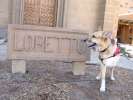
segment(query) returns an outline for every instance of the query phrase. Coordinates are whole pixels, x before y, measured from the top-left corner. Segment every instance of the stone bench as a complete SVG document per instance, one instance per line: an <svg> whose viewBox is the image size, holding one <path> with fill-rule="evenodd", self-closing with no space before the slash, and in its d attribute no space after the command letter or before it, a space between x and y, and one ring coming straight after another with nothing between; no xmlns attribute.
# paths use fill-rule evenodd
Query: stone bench
<svg viewBox="0 0 133 100"><path fill-rule="evenodd" d="M82 43L81 40L87 38L88 34L85 32L69 30L70 29L54 28L46 27L42 26L22 25L14 25L12 24L8 26L8 58L12 60L12 72L15 73L22 72L20 73L25 73L26 71L26 60L50 60L68 62L72 62L73 66L73 71L74 75L82 75L84 74L85 66L84 61L86 60L86 56L84 54L87 48L85 44L86 43Z"/></svg>

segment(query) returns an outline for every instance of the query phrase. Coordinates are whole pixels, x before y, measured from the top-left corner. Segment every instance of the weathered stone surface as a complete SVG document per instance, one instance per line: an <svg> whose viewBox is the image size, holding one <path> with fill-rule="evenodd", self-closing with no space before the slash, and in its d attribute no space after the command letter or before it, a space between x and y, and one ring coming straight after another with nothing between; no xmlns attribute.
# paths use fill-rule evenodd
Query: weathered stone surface
<svg viewBox="0 0 133 100"><path fill-rule="evenodd" d="M9 16L10 12L10 9L9 11L10 6L9 2L11 1L9 0L1 0L0 7L0 20L1 18L0 23L0 27L4 27L7 26L7 25L10 21L10 14Z"/></svg>
<svg viewBox="0 0 133 100"><path fill-rule="evenodd" d="M65 5L64 23L64 27L65 27L73 29L83 29L89 31L91 33L99 29L97 28L100 27L102 28L104 19L104 12L105 4L106 0L83 0L85 1L81 0L66 0Z"/></svg>
<svg viewBox="0 0 133 100"><path fill-rule="evenodd" d="M85 72L86 66L85 62L75 62L71 63L73 64L73 74L76 75L85 75Z"/></svg>
<svg viewBox="0 0 133 100"><path fill-rule="evenodd" d="M25 73L26 71L26 62L23 60L12 60L12 73Z"/></svg>

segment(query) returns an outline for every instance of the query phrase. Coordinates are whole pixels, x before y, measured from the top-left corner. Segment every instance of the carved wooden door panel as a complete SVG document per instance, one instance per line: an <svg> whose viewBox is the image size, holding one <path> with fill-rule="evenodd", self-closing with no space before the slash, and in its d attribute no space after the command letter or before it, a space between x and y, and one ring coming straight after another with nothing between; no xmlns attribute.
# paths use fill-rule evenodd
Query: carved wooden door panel
<svg viewBox="0 0 133 100"><path fill-rule="evenodd" d="M41 25L50 26L55 26L56 24L57 9L57 0L41 0L40 7L40 23Z"/></svg>
<svg viewBox="0 0 133 100"><path fill-rule="evenodd" d="M57 0L24 0L24 16L23 20L24 18L23 22L24 24L39 25L54 27L56 24L57 8Z"/></svg>
<svg viewBox="0 0 133 100"><path fill-rule="evenodd" d="M127 23L119 23L118 31L117 36L118 38L118 42L129 44L132 44L133 42L133 25L129 23L125 22Z"/></svg>
<svg viewBox="0 0 133 100"><path fill-rule="evenodd" d="M35 24L39 24L39 20L40 8L40 0L24 0L24 13L23 17L24 15L23 23L26 24L30 24L34 25Z"/></svg>

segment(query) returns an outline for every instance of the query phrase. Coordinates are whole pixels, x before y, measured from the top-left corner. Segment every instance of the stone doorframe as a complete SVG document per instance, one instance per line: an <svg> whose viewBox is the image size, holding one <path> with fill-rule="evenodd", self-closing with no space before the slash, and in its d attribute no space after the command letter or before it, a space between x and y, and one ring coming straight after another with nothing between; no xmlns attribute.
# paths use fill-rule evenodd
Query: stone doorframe
<svg viewBox="0 0 133 100"><path fill-rule="evenodd" d="M15 24L23 24L23 19L24 5L24 0L11 0L12 4L11 3L11 8L12 12L11 10L12 13L11 18L12 16L11 20L13 21L10 23ZM56 27L62 27L63 25L64 10L65 0L58 0L58 4L56 5L58 5L57 10L57 16L56 19L57 17L57 22Z"/></svg>

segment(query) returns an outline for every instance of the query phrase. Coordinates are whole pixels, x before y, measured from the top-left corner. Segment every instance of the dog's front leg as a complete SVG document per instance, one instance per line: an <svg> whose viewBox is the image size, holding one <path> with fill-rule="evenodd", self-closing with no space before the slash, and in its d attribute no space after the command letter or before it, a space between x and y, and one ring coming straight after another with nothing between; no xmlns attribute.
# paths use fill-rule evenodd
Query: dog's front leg
<svg viewBox="0 0 133 100"><path fill-rule="evenodd" d="M100 70L96 77L96 80L100 80L101 79L101 75L102 67L100 65Z"/></svg>
<svg viewBox="0 0 133 100"><path fill-rule="evenodd" d="M113 65L111 72L111 79L112 81L115 80L114 73L114 69L115 67Z"/></svg>
<svg viewBox="0 0 133 100"><path fill-rule="evenodd" d="M106 79L105 81L106 75L105 77L106 73L106 66L102 64L101 68L102 66L101 73L101 85L100 90L101 92L105 92L106 86Z"/></svg>

